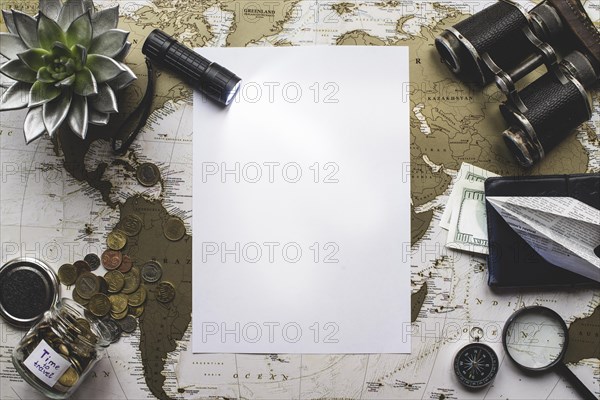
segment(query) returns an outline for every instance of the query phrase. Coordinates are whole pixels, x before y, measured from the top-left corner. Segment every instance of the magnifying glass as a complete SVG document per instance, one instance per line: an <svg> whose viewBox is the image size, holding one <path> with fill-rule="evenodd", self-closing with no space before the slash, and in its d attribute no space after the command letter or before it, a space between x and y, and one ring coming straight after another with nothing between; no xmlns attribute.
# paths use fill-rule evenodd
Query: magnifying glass
<svg viewBox="0 0 600 400"><path fill-rule="evenodd" d="M548 308L540 306L532 306L523 308L515 312L507 321L503 330L503 346L509 358L523 370L535 372L542 372L554 369L567 379L580 394L586 399L596 399L596 397L562 361L567 350L568 342L568 329L563 319L554 311Z"/></svg>

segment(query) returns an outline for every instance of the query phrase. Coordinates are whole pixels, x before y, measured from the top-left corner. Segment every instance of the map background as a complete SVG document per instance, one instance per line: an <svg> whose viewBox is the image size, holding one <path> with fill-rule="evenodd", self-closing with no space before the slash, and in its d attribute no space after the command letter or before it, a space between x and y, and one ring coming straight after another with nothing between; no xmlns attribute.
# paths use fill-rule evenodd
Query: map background
<svg viewBox="0 0 600 400"><path fill-rule="evenodd" d="M521 305L542 304L553 308L571 324L575 319L590 317L600 303L599 293L589 290L491 292L486 284L485 259L444 249L446 231L439 229L439 219L462 160L503 175L521 173L498 137L503 125L497 111L498 92L491 87L481 91L459 84L440 62L431 45L437 32L478 10L490 2L435 2L361 1L339 2L304 0L274 1L220 1L160 0L121 2L121 28L130 30L134 48L126 60L141 79L124 97L128 101L120 106L125 116L144 91L145 73L140 48L146 34L158 26L190 46L333 45L409 45L411 53L411 140L413 221L412 226L412 281L416 302L412 355L194 355L187 349L190 332L181 321L170 326L184 331L165 330L162 336L150 339L140 330L109 348L108 354L74 398L116 399L225 397L266 399L327 398L376 399L415 398L577 398L570 386L554 373L536 377L525 376L505 360L497 335L507 317ZM93 251L100 253L106 236L126 210L127 199L153 200L171 214L183 217L191 236L191 106L189 89L168 73L161 71L150 122L127 155L115 161L105 140L90 141L88 154L79 160L63 140L63 153L46 137L26 147L22 135L23 111L0 114L1 220L0 238L2 263L19 255L41 257L55 267ZM502 362L497 381L482 392L465 392L453 378L450 365L456 351L469 341L465 332L475 325L485 328L486 342L496 349ZM599 128L600 112L597 92L594 96L594 118L530 173L600 172ZM41 398L18 378L10 362L10 351L23 334L0 322L0 398ZM160 187L142 188L130 170L145 160L159 165L163 179ZM600 367L597 354L570 365L600 394ZM16 7L33 15L36 4L2 1L2 8ZM86 171L97 172L80 176L69 161L82 162ZM595 22L600 21L600 6L586 5ZM243 12L252 5L252 10L274 10L274 13ZM98 2L105 8L116 2Z"/></svg>

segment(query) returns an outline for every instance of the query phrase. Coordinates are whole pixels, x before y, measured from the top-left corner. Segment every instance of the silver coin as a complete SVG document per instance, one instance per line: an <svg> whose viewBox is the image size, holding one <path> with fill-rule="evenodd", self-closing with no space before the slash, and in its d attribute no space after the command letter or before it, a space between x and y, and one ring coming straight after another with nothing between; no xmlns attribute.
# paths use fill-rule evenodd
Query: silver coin
<svg viewBox="0 0 600 400"><path fill-rule="evenodd" d="M127 315L126 317L116 322L119 325L123 332L130 333L134 332L136 330L137 326L137 319L130 315Z"/></svg>
<svg viewBox="0 0 600 400"><path fill-rule="evenodd" d="M121 334L122 331L120 326L114 320L110 318L107 318L102 320L102 322L104 326L104 328L106 328L108 332L104 333L110 338L111 343L114 343L120 340Z"/></svg>
<svg viewBox="0 0 600 400"><path fill-rule="evenodd" d="M142 278L149 283L153 283L157 282L161 279L162 275L162 268L158 262L154 261L148 261L142 266L141 271Z"/></svg>
<svg viewBox="0 0 600 400"><path fill-rule="evenodd" d="M90 253L84 257L84 261L87 262L91 270L94 271L99 268L99 267L101 263L100 259L96 254Z"/></svg>

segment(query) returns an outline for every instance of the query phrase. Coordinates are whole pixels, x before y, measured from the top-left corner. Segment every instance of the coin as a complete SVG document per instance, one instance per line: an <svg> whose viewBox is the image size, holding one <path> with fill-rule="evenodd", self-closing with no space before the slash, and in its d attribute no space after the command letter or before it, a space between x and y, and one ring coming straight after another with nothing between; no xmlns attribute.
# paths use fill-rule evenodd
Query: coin
<svg viewBox="0 0 600 400"><path fill-rule="evenodd" d="M186 232L185 226L182 220L176 217L172 217L168 219L163 227L163 232L166 238L171 241L177 241L183 238Z"/></svg>
<svg viewBox="0 0 600 400"><path fill-rule="evenodd" d="M97 278L99 282L99 293L108 294L108 283L105 278L101 276L97 276Z"/></svg>
<svg viewBox="0 0 600 400"><path fill-rule="evenodd" d="M141 271L141 275L144 280L149 283L154 283L159 281L162 276L162 268L157 261L148 261L142 266Z"/></svg>
<svg viewBox="0 0 600 400"><path fill-rule="evenodd" d="M140 317L143 313L145 308L142 304L141 306L135 307L129 307L129 314L130 314L135 317Z"/></svg>
<svg viewBox="0 0 600 400"><path fill-rule="evenodd" d="M164 281L161 281L157 287L156 298L159 302L166 303L170 302L174 299L175 295L175 289L172 283Z"/></svg>
<svg viewBox="0 0 600 400"><path fill-rule="evenodd" d="M111 343L115 343L116 342L120 339L121 333L121 329L120 327L114 320L110 319L105 319L101 322L103 322L109 333L109 335L111 339Z"/></svg>
<svg viewBox="0 0 600 400"><path fill-rule="evenodd" d="M124 274L125 282L122 292L125 294L130 294L134 292L139 288L140 284L140 273L138 269L132 268L130 271Z"/></svg>
<svg viewBox="0 0 600 400"><path fill-rule="evenodd" d="M126 308L124 311L117 313L115 313L111 312L111 317L115 320L120 320L126 317L128 313L128 311Z"/></svg>
<svg viewBox="0 0 600 400"><path fill-rule="evenodd" d="M128 315L124 317L124 318L117 322L120 327L123 331L127 333L131 333L135 331L137 327L137 321L132 315Z"/></svg>
<svg viewBox="0 0 600 400"><path fill-rule="evenodd" d="M127 237L121 232L117 231L113 231L107 235L107 244L110 249L115 250L121 250L126 245L127 241Z"/></svg>
<svg viewBox="0 0 600 400"><path fill-rule="evenodd" d="M90 301L88 306L90 311L94 315L99 317L107 315L111 310L112 305L110 300L105 294L97 293L91 297Z"/></svg>
<svg viewBox="0 0 600 400"><path fill-rule="evenodd" d="M108 249L103 252L101 259L103 267L108 270L113 270L118 268L122 261L122 252Z"/></svg>
<svg viewBox="0 0 600 400"><path fill-rule="evenodd" d="M91 254L87 254L84 258L84 261L88 264L91 270L91 271L95 271L100 265L101 264L100 259L96 254L90 253Z"/></svg>
<svg viewBox="0 0 600 400"><path fill-rule="evenodd" d="M151 163L144 163L137 167L136 174L138 182L144 186L150 187L155 185L159 181L160 177L160 172L157 166Z"/></svg>
<svg viewBox="0 0 600 400"><path fill-rule="evenodd" d="M129 305L134 307L141 306L146 300L147 296L147 292L144 286L140 285L138 289L136 291L129 295L128 302Z"/></svg>
<svg viewBox="0 0 600 400"><path fill-rule="evenodd" d="M73 264L63 264L58 271L58 277L61 283L66 286L70 286L74 284L77 278L77 271Z"/></svg>
<svg viewBox="0 0 600 400"><path fill-rule="evenodd" d="M78 295L85 299L90 299L93 295L99 291L100 284L98 280L95 275L89 272L84 272L76 279L75 289Z"/></svg>
<svg viewBox="0 0 600 400"><path fill-rule="evenodd" d="M83 260L79 260L73 263L73 264L76 269L78 274L80 274L84 272L91 272L91 268L87 262Z"/></svg>
<svg viewBox="0 0 600 400"><path fill-rule="evenodd" d="M109 293L117 293L121 291L125 283L124 275L118 270L114 270L107 272L104 276L108 284L108 289Z"/></svg>
<svg viewBox="0 0 600 400"><path fill-rule="evenodd" d="M121 313L125 310L127 310L128 302L128 298L126 295L122 294L114 294L109 296L109 300L111 304L111 313Z"/></svg>
<svg viewBox="0 0 600 400"><path fill-rule="evenodd" d="M84 306L87 306L89 303L89 299L85 299L80 296L75 289L72 293L73 300L80 304Z"/></svg>
<svg viewBox="0 0 600 400"><path fill-rule="evenodd" d="M132 214L128 214L122 219L118 225L119 229L123 231L127 236L134 236L138 235L142 228L143 223L140 217L136 215Z"/></svg>
<svg viewBox="0 0 600 400"><path fill-rule="evenodd" d="M88 320L84 318L79 318L76 320L79 327L80 328L83 330L85 330L89 331L91 328L90 324Z"/></svg>
<svg viewBox="0 0 600 400"><path fill-rule="evenodd" d="M58 382L62 385L67 387L71 387L75 385L79 379L79 375L75 369L71 367L69 367L65 373L59 378Z"/></svg>
<svg viewBox="0 0 600 400"><path fill-rule="evenodd" d="M123 255L121 264L118 269L120 272L125 273L130 271L133 265L133 263L131 259L128 255Z"/></svg>

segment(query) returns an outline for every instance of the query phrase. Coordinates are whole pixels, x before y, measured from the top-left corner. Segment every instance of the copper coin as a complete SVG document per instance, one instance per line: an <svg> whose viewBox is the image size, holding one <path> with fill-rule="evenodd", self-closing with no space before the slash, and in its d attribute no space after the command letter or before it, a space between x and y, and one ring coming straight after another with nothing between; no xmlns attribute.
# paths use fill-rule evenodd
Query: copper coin
<svg viewBox="0 0 600 400"><path fill-rule="evenodd" d="M91 268L87 262L83 260L79 260L73 263L73 264L76 269L78 274L80 274L84 272L91 272Z"/></svg>
<svg viewBox="0 0 600 400"><path fill-rule="evenodd" d="M126 273L130 271L133 265L132 259L127 255L123 255L121 264L118 269L121 273Z"/></svg>
<svg viewBox="0 0 600 400"><path fill-rule="evenodd" d="M154 186L160 179L160 171L157 166L151 163L144 163L137 167L136 173L136 177L139 183L147 187Z"/></svg>
<svg viewBox="0 0 600 400"><path fill-rule="evenodd" d="M120 265L122 261L122 252L108 249L103 252L101 259L103 267L108 270L112 270L117 269Z"/></svg>

